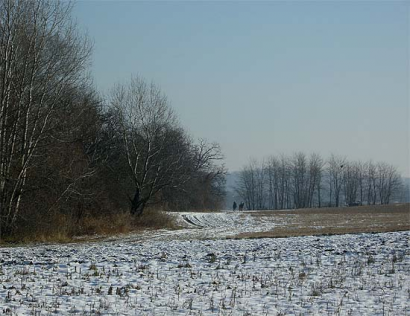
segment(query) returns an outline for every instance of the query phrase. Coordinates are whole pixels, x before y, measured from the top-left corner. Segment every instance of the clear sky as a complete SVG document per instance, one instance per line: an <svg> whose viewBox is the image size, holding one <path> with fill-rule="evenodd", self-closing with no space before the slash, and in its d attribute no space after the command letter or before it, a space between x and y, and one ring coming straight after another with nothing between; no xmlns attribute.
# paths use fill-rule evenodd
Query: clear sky
<svg viewBox="0 0 410 316"><path fill-rule="evenodd" d="M167 95L183 124L192 135L220 143L226 158L226 164L230 171L239 170L251 157L260 158L279 153L290 154L299 150L308 153L316 152L327 158L332 153L344 155L351 160L385 161L398 167L402 174L409 176L410 94L410 7L408 1L349 1L193 2L77 1L73 14L81 28L86 30L94 45L92 72L97 88L106 93L116 82L127 82L134 73L158 84Z"/></svg>

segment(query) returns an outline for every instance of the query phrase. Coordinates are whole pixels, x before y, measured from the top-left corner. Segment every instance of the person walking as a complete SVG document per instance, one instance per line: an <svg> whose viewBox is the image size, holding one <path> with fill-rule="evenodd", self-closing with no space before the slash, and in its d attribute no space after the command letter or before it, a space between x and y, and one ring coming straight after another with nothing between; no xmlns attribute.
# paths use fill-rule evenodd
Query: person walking
<svg viewBox="0 0 410 316"><path fill-rule="evenodd" d="M233 204L233 211L236 211L237 205L236 201L234 201Z"/></svg>

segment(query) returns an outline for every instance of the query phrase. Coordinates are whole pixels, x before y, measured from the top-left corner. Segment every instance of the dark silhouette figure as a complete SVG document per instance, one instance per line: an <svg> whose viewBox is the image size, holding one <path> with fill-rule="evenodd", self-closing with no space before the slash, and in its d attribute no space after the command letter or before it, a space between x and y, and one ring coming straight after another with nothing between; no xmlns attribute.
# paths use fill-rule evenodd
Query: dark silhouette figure
<svg viewBox="0 0 410 316"><path fill-rule="evenodd" d="M242 201L239 205L239 211L243 211L244 205L244 204Z"/></svg>
<svg viewBox="0 0 410 316"><path fill-rule="evenodd" d="M234 200L233 205L233 211L236 211L237 205L237 204Z"/></svg>

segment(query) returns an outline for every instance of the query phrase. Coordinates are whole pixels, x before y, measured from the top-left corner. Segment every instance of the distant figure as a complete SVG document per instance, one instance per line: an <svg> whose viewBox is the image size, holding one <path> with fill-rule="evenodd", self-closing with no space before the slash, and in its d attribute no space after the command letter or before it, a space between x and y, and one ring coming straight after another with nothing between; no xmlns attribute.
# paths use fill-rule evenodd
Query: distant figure
<svg viewBox="0 0 410 316"><path fill-rule="evenodd" d="M239 211L243 211L244 205L244 204L242 201L239 205Z"/></svg>
<svg viewBox="0 0 410 316"><path fill-rule="evenodd" d="M234 200L233 205L233 211L236 211L237 205L237 204Z"/></svg>

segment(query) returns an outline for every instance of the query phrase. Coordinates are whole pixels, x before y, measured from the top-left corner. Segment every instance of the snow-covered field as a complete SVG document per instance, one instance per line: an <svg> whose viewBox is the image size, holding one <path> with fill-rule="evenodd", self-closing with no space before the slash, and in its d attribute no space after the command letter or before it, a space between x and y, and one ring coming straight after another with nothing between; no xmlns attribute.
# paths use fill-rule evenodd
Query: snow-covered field
<svg viewBox="0 0 410 316"><path fill-rule="evenodd" d="M0 314L11 315L31 314L36 315L60 314L83 315L95 314L114 315L410 315L410 254L409 245L410 231L403 232L312 237L297 237L276 239L210 240L182 240L178 238L170 240L134 240L130 239L66 245L42 245L30 247L0 248Z"/></svg>

